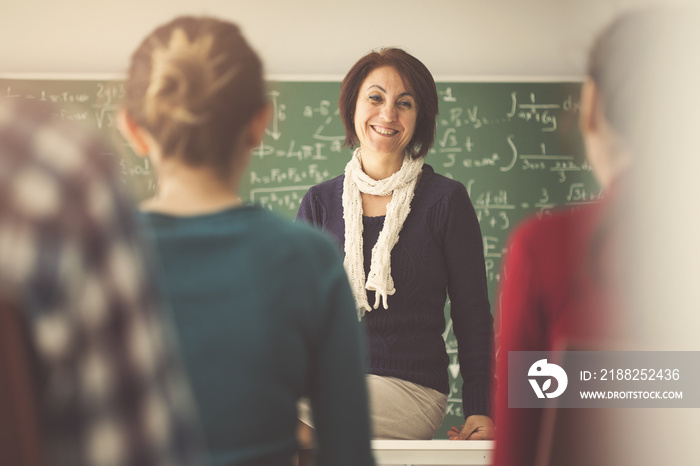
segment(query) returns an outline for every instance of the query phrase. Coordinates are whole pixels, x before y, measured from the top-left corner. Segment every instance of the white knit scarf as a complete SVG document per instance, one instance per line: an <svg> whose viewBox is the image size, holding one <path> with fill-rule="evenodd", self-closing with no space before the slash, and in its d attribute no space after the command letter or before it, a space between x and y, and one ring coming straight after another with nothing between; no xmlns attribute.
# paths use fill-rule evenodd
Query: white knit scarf
<svg viewBox="0 0 700 466"><path fill-rule="evenodd" d="M349 278L360 318L367 312L372 310L368 302L366 290L375 291L375 302L373 308L377 310L381 298L384 309L388 309L387 298L396 292L391 274L391 251L398 241L400 232L410 211L410 205L413 198L416 184L423 165L423 158L416 160L406 154L399 171L385 179L375 180L365 174L362 168L360 149L357 148L345 169L342 202L345 227L345 254L344 265ZM384 224L377 241L372 250L369 276L365 282L363 254L363 210L361 193L382 196L393 195L386 209Z"/></svg>

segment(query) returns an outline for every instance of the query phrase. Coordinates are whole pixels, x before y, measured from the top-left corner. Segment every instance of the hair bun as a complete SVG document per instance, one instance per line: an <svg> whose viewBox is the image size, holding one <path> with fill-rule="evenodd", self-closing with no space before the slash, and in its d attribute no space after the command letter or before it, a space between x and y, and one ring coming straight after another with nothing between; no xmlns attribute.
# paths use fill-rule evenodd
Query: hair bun
<svg viewBox="0 0 700 466"><path fill-rule="evenodd" d="M212 35L203 35L191 41L183 29L179 28L173 31L168 44L160 44L154 48L152 56L152 66L150 84L146 92L145 111L149 123L157 124L163 114L180 122L195 125L207 122L210 100L222 86L226 85L235 75L238 70L232 69L220 76L217 69L225 57L211 57L213 41Z"/></svg>
<svg viewBox="0 0 700 466"><path fill-rule="evenodd" d="M230 22L208 17L181 16L161 26L145 38L133 54L126 83L126 94L122 106L138 125L146 129L157 143L164 157L180 157L184 162L193 166L208 166L227 177L241 135L251 118L266 104L266 93L261 60L247 42L238 27Z"/></svg>

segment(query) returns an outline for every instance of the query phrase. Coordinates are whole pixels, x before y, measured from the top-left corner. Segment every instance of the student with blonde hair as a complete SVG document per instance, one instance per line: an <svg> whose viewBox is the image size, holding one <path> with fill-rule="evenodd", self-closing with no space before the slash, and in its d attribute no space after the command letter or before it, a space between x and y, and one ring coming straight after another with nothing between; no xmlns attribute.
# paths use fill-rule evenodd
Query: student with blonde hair
<svg viewBox="0 0 700 466"><path fill-rule="evenodd" d="M260 144L270 115L261 62L235 24L211 18L180 17L154 30L134 52L126 83L126 97L119 121L123 132L138 153L150 156L159 174L158 193L142 205L144 223L149 227L161 263L163 283L172 306L185 364L190 376L209 452L208 465L290 465L296 452L297 400L304 395L310 397L317 425L317 465L373 465L369 441L369 426L360 333L350 289L340 257L328 238L308 227L288 222L259 207L244 205L238 195L239 182L250 160L251 149Z"/></svg>

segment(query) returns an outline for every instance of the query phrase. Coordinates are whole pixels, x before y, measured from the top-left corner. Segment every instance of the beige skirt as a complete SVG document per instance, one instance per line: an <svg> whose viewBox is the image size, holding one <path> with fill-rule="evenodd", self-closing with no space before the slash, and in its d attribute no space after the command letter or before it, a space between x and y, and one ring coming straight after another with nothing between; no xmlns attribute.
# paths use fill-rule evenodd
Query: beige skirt
<svg viewBox="0 0 700 466"><path fill-rule="evenodd" d="M426 387L397 378L380 376L370 374L366 376L369 399L372 434L374 439L431 440L442 423L445 413L447 401L447 395ZM312 415L308 399L303 399L299 404L299 419L306 424L313 427Z"/></svg>

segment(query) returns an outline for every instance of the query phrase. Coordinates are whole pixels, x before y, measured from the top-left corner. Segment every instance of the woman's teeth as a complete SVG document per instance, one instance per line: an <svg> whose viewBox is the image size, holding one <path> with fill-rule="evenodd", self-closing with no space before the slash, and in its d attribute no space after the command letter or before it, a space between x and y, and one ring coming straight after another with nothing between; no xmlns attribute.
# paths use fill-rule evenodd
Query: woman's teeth
<svg viewBox="0 0 700 466"><path fill-rule="evenodd" d="M386 128L384 128L372 126L373 129L380 134L385 135L392 135L397 133L398 131Z"/></svg>

